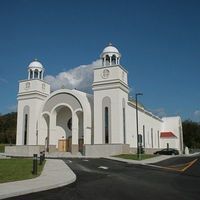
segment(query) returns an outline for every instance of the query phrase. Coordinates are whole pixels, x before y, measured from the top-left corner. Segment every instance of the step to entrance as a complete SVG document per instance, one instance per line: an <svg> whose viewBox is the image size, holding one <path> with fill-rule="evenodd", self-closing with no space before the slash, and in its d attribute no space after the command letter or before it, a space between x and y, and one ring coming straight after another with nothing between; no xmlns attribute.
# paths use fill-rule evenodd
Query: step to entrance
<svg viewBox="0 0 200 200"><path fill-rule="evenodd" d="M46 151L45 155L48 159L48 157L51 158L60 158L75 157L83 157L83 156L79 151L78 153L74 155L70 152L55 152L47 153Z"/></svg>

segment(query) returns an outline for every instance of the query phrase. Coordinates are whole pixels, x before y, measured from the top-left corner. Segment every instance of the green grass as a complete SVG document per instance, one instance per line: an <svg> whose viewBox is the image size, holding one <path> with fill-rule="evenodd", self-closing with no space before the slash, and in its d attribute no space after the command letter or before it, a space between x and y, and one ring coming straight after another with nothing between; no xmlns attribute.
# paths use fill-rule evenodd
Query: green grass
<svg viewBox="0 0 200 200"><path fill-rule="evenodd" d="M125 159L138 160L137 154L123 154L114 156L115 157L117 157ZM141 160L142 160L150 158L155 157L155 155L145 154L141 154Z"/></svg>
<svg viewBox="0 0 200 200"><path fill-rule="evenodd" d="M22 158L12 158L10 159L0 159L0 183L22 180L34 178L40 175L44 165L44 162L42 166L38 165L38 173L37 175L33 175L32 172L32 165L33 161L32 159Z"/></svg>
<svg viewBox="0 0 200 200"><path fill-rule="evenodd" d="M3 153L5 152L5 144L0 144L0 152Z"/></svg>

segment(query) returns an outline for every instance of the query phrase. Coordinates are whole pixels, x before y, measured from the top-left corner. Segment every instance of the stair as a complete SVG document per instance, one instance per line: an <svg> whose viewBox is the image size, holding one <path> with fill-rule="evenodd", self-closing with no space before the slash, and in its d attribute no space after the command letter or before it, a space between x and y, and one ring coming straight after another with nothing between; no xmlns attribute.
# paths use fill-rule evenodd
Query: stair
<svg viewBox="0 0 200 200"><path fill-rule="evenodd" d="M50 153L46 152L45 155L45 157L50 158L62 158L77 157L83 157L83 156L79 151L77 154L73 155L72 154L71 152L52 152Z"/></svg>

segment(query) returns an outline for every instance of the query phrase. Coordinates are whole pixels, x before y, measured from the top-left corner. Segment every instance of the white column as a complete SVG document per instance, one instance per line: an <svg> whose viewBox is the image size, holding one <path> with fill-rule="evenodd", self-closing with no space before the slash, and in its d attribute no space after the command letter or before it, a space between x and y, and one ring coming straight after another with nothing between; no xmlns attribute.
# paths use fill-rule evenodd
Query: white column
<svg viewBox="0 0 200 200"><path fill-rule="evenodd" d="M35 77L35 70L32 70L33 76L33 80Z"/></svg>
<svg viewBox="0 0 200 200"><path fill-rule="evenodd" d="M30 80L30 68L28 71L28 80Z"/></svg>
<svg viewBox="0 0 200 200"><path fill-rule="evenodd" d="M78 118L77 113L73 112L72 119L72 145L78 145Z"/></svg>
<svg viewBox="0 0 200 200"><path fill-rule="evenodd" d="M109 56L110 63L109 63L111 67L112 63L111 56Z"/></svg>
<svg viewBox="0 0 200 200"><path fill-rule="evenodd" d="M44 73L43 69L42 72L41 79L43 80Z"/></svg>

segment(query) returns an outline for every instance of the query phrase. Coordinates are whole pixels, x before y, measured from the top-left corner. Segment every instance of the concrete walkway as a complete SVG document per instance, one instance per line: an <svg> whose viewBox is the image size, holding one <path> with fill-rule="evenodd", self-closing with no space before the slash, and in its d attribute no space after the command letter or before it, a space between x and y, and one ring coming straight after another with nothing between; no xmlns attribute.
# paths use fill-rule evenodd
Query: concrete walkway
<svg viewBox="0 0 200 200"><path fill-rule="evenodd" d="M5 183L0 184L0 199L8 198L10 197L22 195L51 189L67 185L74 182L76 180L76 176L73 172L64 162L64 161L56 159L47 159L43 170L41 175L39 177L32 179L20 181Z"/></svg>

